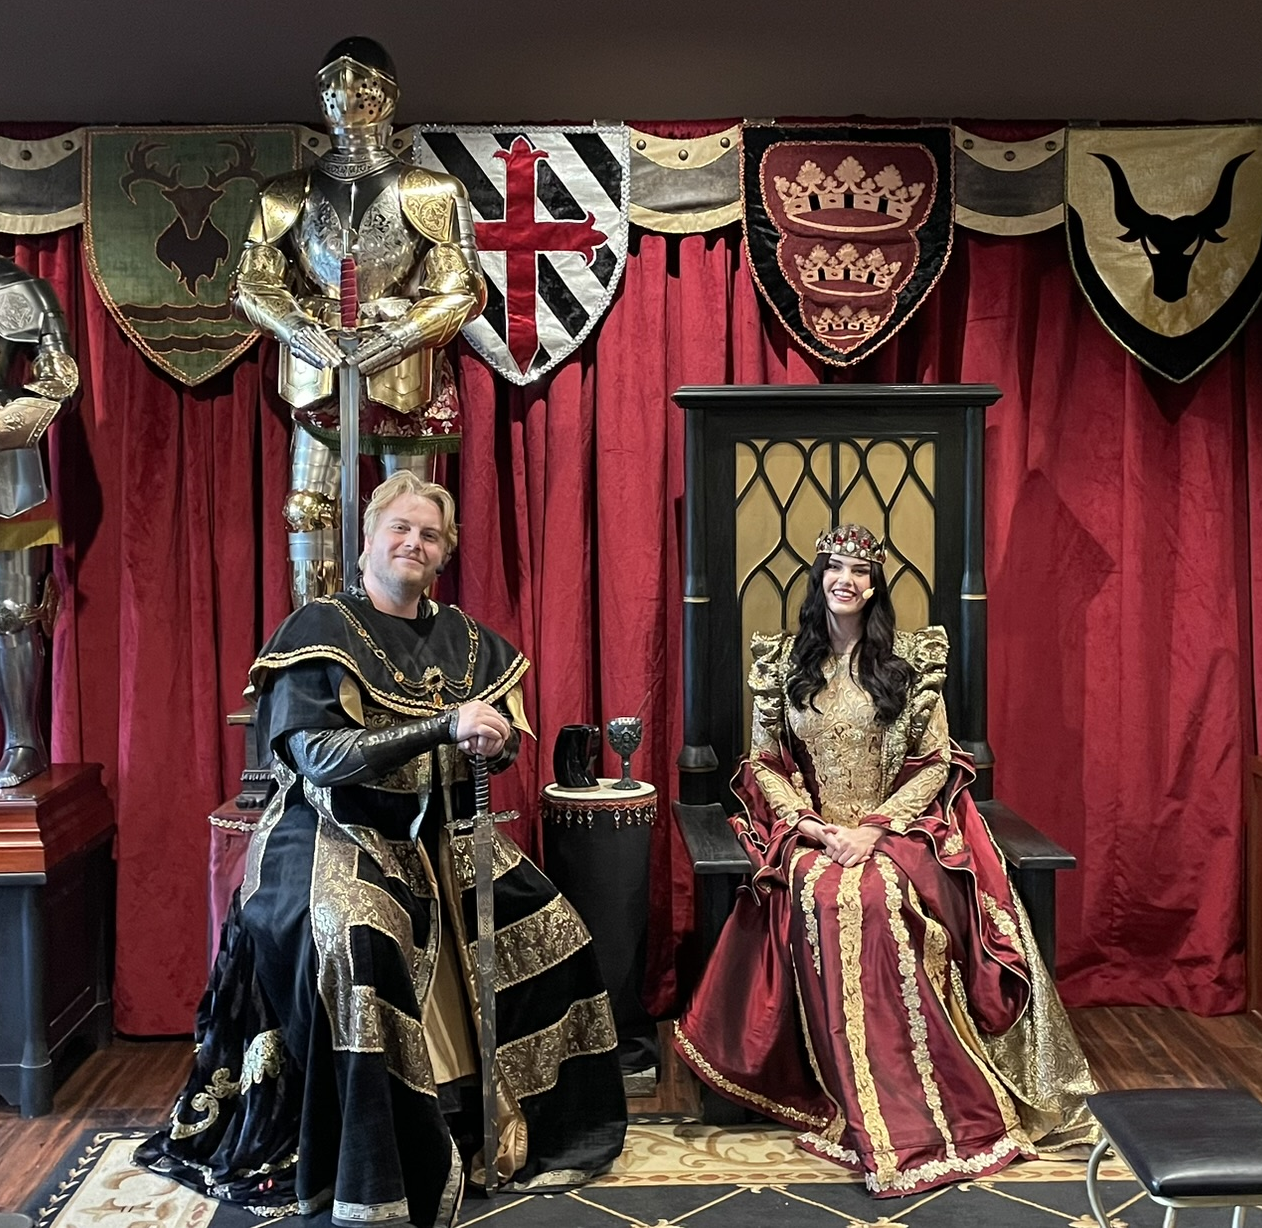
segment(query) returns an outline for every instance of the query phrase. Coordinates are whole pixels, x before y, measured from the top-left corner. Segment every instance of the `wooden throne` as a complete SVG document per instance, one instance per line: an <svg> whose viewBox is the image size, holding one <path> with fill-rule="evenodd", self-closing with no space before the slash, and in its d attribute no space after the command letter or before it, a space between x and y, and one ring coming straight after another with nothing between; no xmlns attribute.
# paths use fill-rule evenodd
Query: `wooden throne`
<svg viewBox="0 0 1262 1228"><path fill-rule="evenodd" d="M750 633L794 627L819 531L844 520L861 522L884 536L888 550L886 572L900 627L943 624L952 643L945 700L953 738L975 758L978 774L972 793L1007 861L1049 971L1055 969L1055 872L1075 866L1075 858L992 797L993 756L987 738L987 612L984 568L983 453L985 410L1001 393L992 385L683 386L673 396L686 415L684 643L684 746L678 758L681 796L673 807L698 879L700 940L708 955L750 864L725 819L739 808L727 786L737 762L747 753L751 710L747 683Z"/></svg>

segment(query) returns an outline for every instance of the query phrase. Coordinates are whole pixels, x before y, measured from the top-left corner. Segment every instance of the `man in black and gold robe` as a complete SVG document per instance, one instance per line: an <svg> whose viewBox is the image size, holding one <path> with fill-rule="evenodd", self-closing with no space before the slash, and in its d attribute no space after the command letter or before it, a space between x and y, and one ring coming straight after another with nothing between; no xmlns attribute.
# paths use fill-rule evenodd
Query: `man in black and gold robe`
<svg viewBox="0 0 1262 1228"><path fill-rule="evenodd" d="M508 643L455 608L439 605L424 595L455 544L454 510L449 493L403 470L377 488L365 517L364 586L307 604L282 624L251 668L260 726L268 735L278 787L252 841L244 881L226 920L218 959L198 1014L195 1068L166 1128L143 1144L136 1157L155 1170L261 1215L310 1214L330 1205L336 1226L452 1223L475 1141L461 1148L463 1137L480 1137L479 1067L473 1029L475 917L471 836L452 834L447 821L473 811L465 754L486 754L493 772L511 764L525 723L519 683L530 663ZM510 840L495 833L496 1000L500 1143L495 1169L511 1189L555 1188L583 1181L607 1167L620 1151L627 1120L613 1022L587 931L573 909Z"/></svg>

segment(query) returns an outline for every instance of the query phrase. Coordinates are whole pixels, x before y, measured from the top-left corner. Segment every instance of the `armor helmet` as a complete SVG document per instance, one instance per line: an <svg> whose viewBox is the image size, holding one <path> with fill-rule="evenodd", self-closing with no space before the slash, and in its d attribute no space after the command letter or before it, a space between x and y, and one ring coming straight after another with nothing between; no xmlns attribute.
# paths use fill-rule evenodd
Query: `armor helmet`
<svg viewBox="0 0 1262 1228"><path fill-rule="evenodd" d="M371 38L353 37L338 42L326 55L316 78L321 108L332 134L379 134L392 120L398 97L397 78L393 62L383 47Z"/></svg>

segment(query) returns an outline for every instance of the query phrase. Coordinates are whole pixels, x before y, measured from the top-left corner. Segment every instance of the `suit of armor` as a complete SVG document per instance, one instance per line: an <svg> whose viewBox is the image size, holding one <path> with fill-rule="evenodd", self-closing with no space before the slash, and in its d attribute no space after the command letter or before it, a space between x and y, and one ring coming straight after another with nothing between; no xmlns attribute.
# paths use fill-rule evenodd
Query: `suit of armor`
<svg viewBox="0 0 1262 1228"><path fill-rule="evenodd" d="M361 417L362 451L383 455L387 472L405 465L428 473L434 445L435 356L485 304L485 286L475 249L468 195L458 179L401 162L384 145L398 96L394 68L384 50L370 39L352 38L334 46L316 79L333 146L311 169L286 174L263 184L235 277L236 311L281 342L280 391L295 415L291 490L286 505L295 607L340 588L336 548L338 470L335 378L366 377L367 402ZM359 343L352 366L339 342L342 300L357 292L356 335ZM346 286L346 259L353 261L354 287Z"/></svg>
<svg viewBox="0 0 1262 1228"><path fill-rule="evenodd" d="M66 323L50 285L0 256L0 711L5 737L0 763L0 787L11 787L47 769L48 755L38 716L44 657L43 634L51 635L57 604L56 584L48 572L48 546L60 543L60 531L50 511L41 510L48 498L39 441L59 409L78 387L78 369L69 352ZM22 386L8 386L9 368L14 355L21 349L35 349L28 380Z"/></svg>

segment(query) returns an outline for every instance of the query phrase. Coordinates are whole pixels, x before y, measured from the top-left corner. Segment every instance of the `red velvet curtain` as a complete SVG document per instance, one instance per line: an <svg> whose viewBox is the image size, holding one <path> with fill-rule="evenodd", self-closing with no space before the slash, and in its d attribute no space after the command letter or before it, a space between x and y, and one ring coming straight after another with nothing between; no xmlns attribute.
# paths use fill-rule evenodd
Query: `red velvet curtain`
<svg viewBox="0 0 1262 1228"><path fill-rule="evenodd" d="M64 600L53 643L52 757L59 762L99 762L116 811L117 913L115 1016L119 1030L135 1035L191 1032L193 1015L207 972L207 815L239 787L244 740L225 725L225 714L241 706L246 672L262 636L284 616L289 603L284 526L277 513L287 488L288 415L275 398L274 354L266 372L259 370L259 350L198 389L187 390L147 362L110 317L87 273L79 230L17 241L7 251L21 266L50 280L69 319L82 380L80 397L49 431L51 485L65 540L54 561Z"/></svg>
<svg viewBox="0 0 1262 1228"><path fill-rule="evenodd" d="M1002 240L959 231L950 265L934 294L904 330L860 368L826 376L868 381L994 381L1005 393L987 421L987 492L991 729L998 794L1080 856L1080 870L1061 877L1060 984L1069 1003L1161 1003L1213 1014L1242 1006L1241 915L1242 757L1254 747L1254 707L1262 672L1252 647L1262 614L1262 543L1251 535L1262 465L1262 368L1255 322L1201 375L1178 387L1145 372L1100 328L1073 282L1060 232ZM54 429L53 472L68 538L62 564L68 599L54 654L55 757L104 761L119 815L118 1027L131 1034L186 1032L205 975L205 816L234 788L241 752L222 719L237 703L249 658L288 604L280 505L286 484L286 421L273 392L270 349L196 391L177 390L124 340L84 276L77 232L18 245L18 261L48 276L69 306L86 387L79 409ZM535 386L510 388L464 351L458 360L467 442L454 470L462 527L456 595L465 608L518 643L535 662L527 681L528 712L539 737L497 789L497 804L522 807L518 838L537 851L537 787L550 778L550 746L560 724L643 711L646 733L636 772L657 784L664 806L653 836L650 1001L664 1011L688 988L691 873L669 816L680 727L682 416L668 397L680 383L804 383L822 378L759 303L734 230L679 239L635 232L622 286L607 317L577 355Z"/></svg>

